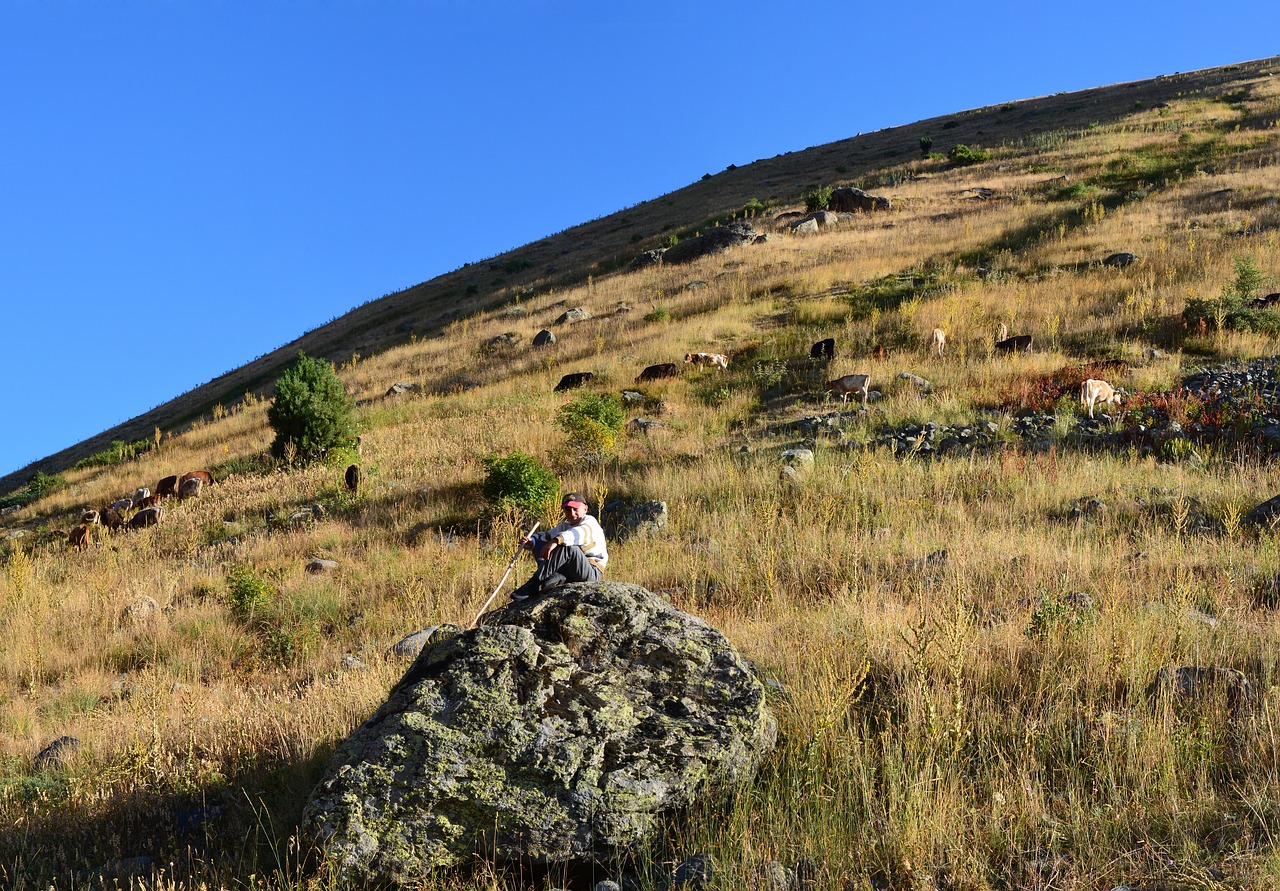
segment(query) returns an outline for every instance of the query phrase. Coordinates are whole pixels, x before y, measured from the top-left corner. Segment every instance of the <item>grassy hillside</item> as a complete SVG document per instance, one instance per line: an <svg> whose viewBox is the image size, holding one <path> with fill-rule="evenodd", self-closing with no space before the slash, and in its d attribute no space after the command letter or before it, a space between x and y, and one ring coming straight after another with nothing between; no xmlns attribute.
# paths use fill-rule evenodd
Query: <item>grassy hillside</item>
<svg viewBox="0 0 1280 891"><path fill-rule="evenodd" d="M122 428L38 467L66 479L0 521L0 884L17 888L89 886L89 875L161 876L147 888L335 888L295 833L300 808L334 746L379 703L407 665L387 653L404 634L445 621L467 625L512 557L518 518L492 513L480 493L486 456L525 450L598 505L661 498L670 508L666 531L611 545L610 577L644 584L721 629L779 686L780 748L756 783L671 831L654 861L710 851L728 887L755 887L765 864L812 859L820 888L1274 888L1280 875L1280 762L1276 536L1242 522L1247 510L1280 491L1280 478L1265 442L1244 433L1248 418L1178 391L1196 367L1276 354L1280 321L1264 309L1243 322L1220 299L1247 267L1280 276L1280 59L972 111L742 166L678 192L368 305ZM299 347L332 358L360 410L364 486L353 496L340 483L345 462L291 468L263 456L271 440L264 399L231 399L268 384ZM159 527L96 538L86 552L69 552L64 537L80 515L171 473L207 466L220 481L200 498L170 505ZM629 415L659 422L586 461L556 425L561 374L592 370L591 394L643 393ZM752 221L773 238L687 265L624 270L634 253L741 211L752 197L770 206ZM893 210L854 217L804 238L770 222L815 187L850 184L892 198ZM1095 371L1130 394L1125 412L1090 427L1064 382ZM981 430L981 444L939 457L884 445L933 424ZM682 378L633 385L643 367L702 349L730 354L729 371L685 370ZM1224 682L1197 698L1148 692L1162 672L1185 667L1221 669ZM864 416L824 395L823 381L856 371L883 394ZM111 441L148 439L156 426L172 433L125 462L70 468ZM1214 432L1180 447L1148 437L1154 414ZM589 309L592 320L556 328L558 345L534 349L531 337L571 306ZM64 734L82 742L62 767L36 768L33 756ZM971 166L920 155L924 135L940 155L963 143L991 153ZM1036 338L1029 356L994 352L998 324ZM781 451L807 446L816 460L795 479L782 473ZM441 878L440 887L495 887L501 879L485 872ZM809 360L809 344L832 335L838 347L830 365ZM1203 301L1206 323L1183 323L1188 301ZM934 326L949 336L943 357L927 348ZM420 385L421 393L383 397L397 380ZM307 573L314 558L335 559L336 571ZM1116 251L1138 256L1123 268L1101 262ZM1047 421L1024 436L1028 406ZM932 382L926 395L903 371Z"/></svg>

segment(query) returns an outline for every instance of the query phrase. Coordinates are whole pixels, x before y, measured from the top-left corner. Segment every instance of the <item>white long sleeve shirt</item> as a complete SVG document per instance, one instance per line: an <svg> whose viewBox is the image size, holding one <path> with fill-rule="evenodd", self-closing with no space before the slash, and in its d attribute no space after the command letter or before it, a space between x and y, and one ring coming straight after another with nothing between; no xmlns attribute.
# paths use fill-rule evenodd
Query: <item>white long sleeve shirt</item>
<svg viewBox="0 0 1280 891"><path fill-rule="evenodd" d="M562 546L576 546L581 548L588 560L602 570L606 567L609 559L603 530L596 519L588 514L575 525L567 521L563 521L545 532L537 534L541 541L546 542L554 539Z"/></svg>

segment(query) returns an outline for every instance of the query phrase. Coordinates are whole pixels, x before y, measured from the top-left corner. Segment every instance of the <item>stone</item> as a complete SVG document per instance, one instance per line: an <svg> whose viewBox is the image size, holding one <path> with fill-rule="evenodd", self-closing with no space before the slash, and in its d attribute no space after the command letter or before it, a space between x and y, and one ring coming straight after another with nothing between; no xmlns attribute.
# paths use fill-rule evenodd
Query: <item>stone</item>
<svg viewBox="0 0 1280 891"><path fill-rule="evenodd" d="M360 659L353 655L348 654L343 656L340 663L342 668L347 671L362 671L367 668L366 664Z"/></svg>
<svg viewBox="0 0 1280 891"><path fill-rule="evenodd" d="M804 448L783 450L780 457L783 463L789 466L800 468L804 468L811 467L814 462L814 455L811 449Z"/></svg>
<svg viewBox="0 0 1280 891"><path fill-rule="evenodd" d="M726 252L734 247L753 242L758 233L750 223L737 222L728 225L710 228L700 235L683 241L667 250L662 259L666 264L679 264L693 261L702 257Z"/></svg>
<svg viewBox="0 0 1280 891"><path fill-rule="evenodd" d="M1177 701L1199 705L1215 694L1223 696L1232 712L1237 715L1254 701L1254 687L1240 670L1198 666L1187 666L1171 667L1167 666L1160 669L1145 691L1150 698L1166 695Z"/></svg>
<svg viewBox="0 0 1280 891"><path fill-rule="evenodd" d="M558 341L553 332L547 329L543 329L533 338L532 345L536 347L540 347L553 345Z"/></svg>
<svg viewBox="0 0 1280 891"><path fill-rule="evenodd" d="M1280 519L1280 494L1260 504L1248 512L1243 518L1243 522L1251 526L1270 527Z"/></svg>
<svg viewBox="0 0 1280 891"><path fill-rule="evenodd" d="M707 282L700 280L694 280L689 282L684 286L686 290L690 290L690 291L706 289L708 287Z"/></svg>
<svg viewBox="0 0 1280 891"><path fill-rule="evenodd" d="M127 673L121 673L108 685L108 692L112 698L121 700L131 698L137 691L137 685Z"/></svg>
<svg viewBox="0 0 1280 891"><path fill-rule="evenodd" d="M135 625L149 621L160 613L161 609L156 600L148 596L143 596L133 603L125 607L122 614L122 618L126 623Z"/></svg>
<svg viewBox="0 0 1280 891"><path fill-rule="evenodd" d="M819 226L816 220L812 218L806 218L791 224L790 231L796 235L810 235L817 234L819 230Z"/></svg>
<svg viewBox="0 0 1280 891"><path fill-rule="evenodd" d="M632 850L654 838L666 819L718 789L748 782L776 740L777 724L766 704L764 688L747 663L717 630L641 587L617 583L567 584L557 595L509 605L485 615L481 625L427 645L381 707L342 744L303 812L303 830L326 853L339 881L419 883L435 871L486 857L498 863L585 865ZM710 877L710 861L681 866L672 880L689 887Z"/></svg>
<svg viewBox="0 0 1280 891"><path fill-rule="evenodd" d="M330 559L316 559L309 562L306 567L307 572L313 574L318 574L330 572L337 570L339 566L338 562Z"/></svg>
<svg viewBox="0 0 1280 891"><path fill-rule="evenodd" d="M700 853L691 856L678 865L673 872L670 886L673 890L683 888L695 891L709 887L715 875L714 863L710 854Z"/></svg>
<svg viewBox="0 0 1280 891"><path fill-rule="evenodd" d="M871 195L860 189L847 187L833 190L830 195L828 202L828 210L835 212L868 212L891 209L891 202L887 198Z"/></svg>
<svg viewBox="0 0 1280 891"><path fill-rule="evenodd" d="M427 644L446 639L459 631L458 625L446 624L439 626L431 626L406 636L391 647L388 654L403 659L416 659Z"/></svg>
<svg viewBox="0 0 1280 891"><path fill-rule="evenodd" d="M627 426L632 429L647 435L653 429L662 426L659 421L637 417L628 422Z"/></svg>
<svg viewBox="0 0 1280 891"><path fill-rule="evenodd" d="M1104 266L1116 268L1124 268L1136 262L1138 258L1135 254L1127 252L1120 252L1111 254L1102 261Z"/></svg>
<svg viewBox="0 0 1280 891"><path fill-rule="evenodd" d="M80 749L82 744L78 738L71 736L63 736L56 739L39 752L33 760L33 769L38 772L57 770L64 766Z"/></svg>
<svg viewBox="0 0 1280 891"><path fill-rule="evenodd" d="M621 392L621 400L624 405L636 405L644 402L645 397L643 393L631 390L625 390Z"/></svg>
<svg viewBox="0 0 1280 891"><path fill-rule="evenodd" d="M641 535L656 534L666 527L668 520L668 511L666 502L658 500L649 500L633 504L626 508L617 524L617 537L623 541Z"/></svg>
<svg viewBox="0 0 1280 891"><path fill-rule="evenodd" d="M522 335L518 332L513 331L500 334L493 337L488 341L488 347L496 349L511 348L517 346L522 339Z"/></svg>
<svg viewBox="0 0 1280 891"><path fill-rule="evenodd" d="M582 308L578 307L567 310L558 317L553 324L559 325L576 323L582 321L588 320L592 318L592 313Z"/></svg>
<svg viewBox="0 0 1280 891"><path fill-rule="evenodd" d="M778 861L770 860L760 866L758 880L756 887L761 891L794 891L797 883L795 873Z"/></svg>
<svg viewBox="0 0 1280 891"><path fill-rule="evenodd" d="M932 385L930 381L919 376L908 372L903 372L898 375L899 379L914 385L922 395L926 395L930 394Z"/></svg>
<svg viewBox="0 0 1280 891"><path fill-rule="evenodd" d="M384 394L384 398L404 395L409 394L416 394L421 392L421 386L415 383L405 382L401 381L393 384Z"/></svg>
<svg viewBox="0 0 1280 891"><path fill-rule="evenodd" d="M632 271L644 269L658 264L662 261L666 248L643 251L634 258L629 267Z"/></svg>

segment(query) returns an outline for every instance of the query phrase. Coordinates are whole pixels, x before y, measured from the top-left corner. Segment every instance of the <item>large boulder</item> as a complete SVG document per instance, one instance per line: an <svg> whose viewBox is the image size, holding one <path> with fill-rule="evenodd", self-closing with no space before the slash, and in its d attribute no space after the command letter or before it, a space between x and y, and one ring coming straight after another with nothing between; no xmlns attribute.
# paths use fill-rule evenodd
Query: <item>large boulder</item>
<svg viewBox="0 0 1280 891"><path fill-rule="evenodd" d="M602 582L567 585L554 594L487 613L481 626L429 643L383 705L340 746L326 775L308 802L303 823L345 879L417 885L435 868L453 866L483 856L499 862L582 863L634 849L655 831L663 817L688 805L709 788L746 781L775 742L776 722L766 705L763 686L727 640L710 626L637 585Z"/></svg>
<svg viewBox="0 0 1280 891"><path fill-rule="evenodd" d="M709 255L723 253L738 245L752 243L759 234L751 224L743 222L736 222L728 225L710 228L698 236L682 241L665 252L662 259L665 264L681 264Z"/></svg>
<svg viewBox="0 0 1280 891"><path fill-rule="evenodd" d="M891 202L887 198L871 195L858 188L840 188L832 191L828 203L828 209L833 212L868 212L891 209Z"/></svg>

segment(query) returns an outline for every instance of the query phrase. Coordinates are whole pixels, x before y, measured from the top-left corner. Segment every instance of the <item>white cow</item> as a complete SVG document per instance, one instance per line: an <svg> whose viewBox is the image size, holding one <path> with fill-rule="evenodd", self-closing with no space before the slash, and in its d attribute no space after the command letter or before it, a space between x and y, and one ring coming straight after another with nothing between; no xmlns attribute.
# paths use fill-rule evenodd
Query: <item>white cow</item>
<svg viewBox="0 0 1280 891"><path fill-rule="evenodd" d="M937 356L942 357L946 342L946 333L939 327L935 327L932 332L931 337L931 348L935 351Z"/></svg>
<svg viewBox="0 0 1280 891"><path fill-rule="evenodd" d="M1001 322L998 327L995 339L997 341L1003 341L1009 339L1009 329L1005 323Z"/></svg>
<svg viewBox="0 0 1280 891"><path fill-rule="evenodd" d="M1094 408L1096 404L1113 405L1121 405L1121 394L1110 384L1104 380L1088 379L1081 384L1080 399L1082 406L1087 409L1090 418L1094 418Z"/></svg>
<svg viewBox="0 0 1280 891"><path fill-rule="evenodd" d="M710 366L715 367L721 370L727 370L729 360L727 356L720 354L701 352L696 353L687 353L685 357L685 363L697 366Z"/></svg>

